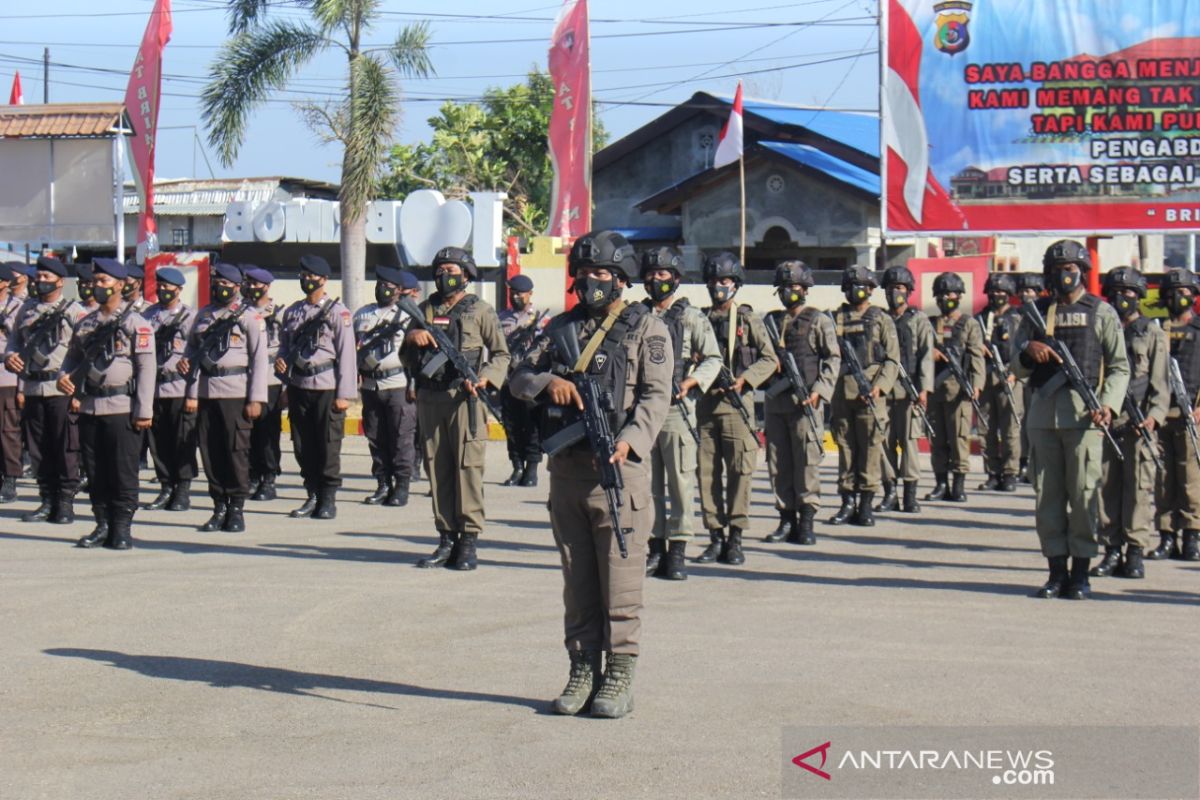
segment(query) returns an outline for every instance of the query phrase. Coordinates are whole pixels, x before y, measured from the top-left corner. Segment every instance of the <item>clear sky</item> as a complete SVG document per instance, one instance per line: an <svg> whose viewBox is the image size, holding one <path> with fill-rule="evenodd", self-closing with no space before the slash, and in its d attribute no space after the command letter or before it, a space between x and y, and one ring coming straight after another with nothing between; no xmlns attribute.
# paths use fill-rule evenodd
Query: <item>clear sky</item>
<svg viewBox="0 0 1200 800"><path fill-rule="evenodd" d="M877 6L876 0L741 0L671 0L664 2L591 0L593 90L603 121L615 138L630 132L697 91L731 95L741 75L748 96L822 107L873 110L878 106ZM395 135L399 141L419 142L429 137L426 122L445 98L471 100L488 87L515 84L532 65L544 68L553 19L560 4L547 0L382 0L383 19L367 37L370 44L386 44L405 23L426 18L431 23L436 78L403 82L403 119ZM51 59L49 85L51 102L121 102L127 78L154 0L44 0L38 4L7 1L0 4L0 89L6 98L13 71L20 70L26 103L40 103L43 95L42 52L49 46ZM174 0L175 33L165 53L157 171L158 177L209 177L209 169L194 139L194 128L206 142L197 97L227 31L224 0ZM291 84L292 91L256 111L238 161L226 169L209 150L208 159L217 178L281 175L336 181L341 168L337 148L319 144L290 105L296 100L322 100L344 84L345 61L339 51L331 51L312 62ZM296 19L306 16L291 1L281 0L272 14Z"/></svg>

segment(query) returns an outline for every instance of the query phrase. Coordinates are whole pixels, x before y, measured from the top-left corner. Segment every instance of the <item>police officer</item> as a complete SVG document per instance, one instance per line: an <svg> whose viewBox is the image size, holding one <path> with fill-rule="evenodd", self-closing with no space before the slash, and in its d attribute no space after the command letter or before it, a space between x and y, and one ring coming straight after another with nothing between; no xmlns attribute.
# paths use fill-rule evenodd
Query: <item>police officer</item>
<svg viewBox="0 0 1200 800"><path fill-rule="evenodd" d="M698 447L695 402L690 394L694 388L702 394L708 390L721 368L721 358L714 331L704 313L676 294L683 280L683 259L674 248L664 247L642 253L640 277L648 297L644 302L653 314L665 323L670 334L673 359L671 406L651 452L651 492L654 500L655 518L647 556L646 573L672 580L686 580L685 550L692 535L693 500Z"/></svg>
<svg viewBox="0 0 1200 800"><path fill-rule="evenodd" d="M82 319L78 325L56 386L67 396L74 396L80 404L79 430L84 464L88 472L88 490L97 527L76 544L87 549L101 544L115 550L129 550L132 545L131 525L137 505L139 457L143 432L151 428L155 394L156 363L154 334L149 322L134 310L133 304L123 299L119 288L127 273L125 265L114 259L94 260L94 290L99 307Z"/></svg>
<svg viewBox="0 0 1200 800"><path fill-rule="evenodd" d="M1098 398L1101 408L1090 414L1080 396L1062 377L1052 347L1035 337L1029 320L1023 318L1017 337L1012 368L1020 376L1028 376L1034 391L1028 413L1036 506L1035 513L1038 536L1049 565L1049 580L1034 596L1084 599L1091 595L1088 574L1090 559L1097 554L1096 531L1104 441L1099 426L1110 426L1114 409L1120 409L1129 380L1129 368L1118 316L1111 306L1086 292L1086 274L1092 266L1086 249L1075 241L1063 240L1050 245L1043 258L1045 280L1053 295L1035 302L1047 325L1047 332L1069 351Z"/></svg>
<svg viewBox="0 0 1200 800"><path fill-rule="evenodd" d="M1185 269L1171 269L1166 273L1160 288L1160 302L1168 309L1169 318L1164 325L1170 344L1170 356L1177 363L1188 397L1182 400L1172 392L1170 408L1160 434L1164 465L1158 507L1159 546L1146 555L1150 559L1181 558L1191 561L1200 560L1200 469L1191 447L1185 417L1189 412L1194 419L1200 420L1196 399L1200 394L1200 318L1193 312L1200 284L1195 274ZM1182 529L1182 548L1177 543L1177 533Z"/></svg>
<svg viewBox="0 0 1200 800"><path fill-rule="evenodd" d="M249 492L249 460L250 432L254 420L260 416L267 397L268 366L265 323L258 311L240 302L239 289L244 277L239 268L231 264L214 264L209 303L196 316L185 357L180 363L180 371L187 376L185 412L198 414L197 426L200 452L214 506L213 514L200 531L244 532L244 504Z"/></svg>
<svg viewBox="0 0 1200 800"><path fill-rule="evenodd" d="M501 404L505 417L507 450L514 471L501 485L537 486L538 468L542 458L537 416L529 405L514 399L507 386L500 389ZM499 318L512 358L510 364L514 366L530 348L537 335L541 333L547 318L532 305L533 282L527 275L516 275L508 281L510 307L499 312Z"/></svg>
<svg viewBox="0 0 1200 800"><path fill-rule="evenodd" d="M358 310L354 317L354 334L358 346L357 367L362 382L363 428L371 452L372 472L377 481L377 490L363 501L369 505L406 506L416 453L413 442L416 425L416 406L409 396L409 380L401 352L410 319L398 306L399 297L417 292L419 283L415 275L404 270L381 266L376 269L375 301Z"/></svg>
<svg viewBox="0 0 1200 800"><path fill-rule="evenodd" d="M94 272L93 265L89 263L78 263L76 267L76 286L79 302L85 311L89 313L99 307L99 303L95 300L93 292L94 284Z"/></svg>
<svg viewBox="0 0 1200 800"><path fill-rule="evenodd" d="M1133 403L1145 417L1144 427L1151 441L1148 445L1125 409L1114 422L1114 433L1122 447L1124 461L1117 461L1109 447L1105 447L1099 515L1099 537L1106 545L1104 559L1089 572L1093 576L1115 576L1135 579L1144 578L1143 555L1149 544L1153 520L1156 483L1156 467L1152 450L1158 447L1158 429L1166 418L1170 403L1167 362L1169 349L1166 333L1151 320L1141 315L1138 302L1146 296L1147 284L1140 272L1130 267L1118 267L1104 276L1104 296L1117 312L1122 324L1130 376L1126 404Z"/></svg>
<svg viewBox="0 0 1200 800"><path fill-rule="evenodd" d="M154 332L157 378L155 388L153 423L150 434L150 446L156 473L161 487L159 495L143 507L149 510L165 509L173 511L190 510L190 483L196 477L197 419L195 412L186 412L186 376L179 372L179 362L184 356L197 312L181 300L181 291L186 282L182 272L172 266L156 269L155 276L158 300L146 310L145 317Z"/></svg>
<svg viewBox="0 0 1200 800"><path fill-rule="evenodd" d="M814 520L820 501L819 466L824 454L824 407L832 398L841 367L841 354L833 324L829 316L806 305L807 295L814 283L811 271L802 261L782 261L775 270L774 285L785 310L769 313L773 325L767 331L779 335L771 342L782 362L790 356L800 374L806 391L802 399L781 366L781 373L767 389L765 404L765 429L768 460L780 522L776 530L766 537L767 542L787 541L802 545L815 545ZM811 417L805 410L806 406L812 409Z"/></svg>
<svg viewBox="0 0 1200 800"><path fill-rule="evenodd" d="M281 378L274 368L278 357L280 342L282 307L269 296L269 289L274 280L273 274L267 269L247 264L241 266L243 277L242 295L244 302L262 316L267 336L267 357L270 367L267 386L267 400L259 417L254 420L251 432L250 463L250 499L257 502L275 500L277 495L274 482L281 471L281 450L280 443L285 395Z"/></svg>
<svg viewBox="0 0 1200 800"><path fill-rule="evenodd" d="M17 374L3 368L0 372L0 467L3 475L0 485L0 504L12 503L17 499L17 480L22 474L21 411L17 401L18 385ZM16 325L22 302L11 294L14 273L11 264L0 264L0 352L7 351L8 343Z"/></svg>
<svg viewBox="0 0 1200 800"><path fill-rule="evenodd" d="M14 332L8 343L6 368L18 376L18 397L24 396L22 421L27 448L36 470L41 502L38 508L22 517L25 522L50 520L61 525L74 522L73 500L79 483L79 442L76 413L71 410L70 398L57 387L57 380L75 326L83 315L83 308L77 303L62 296L66 268L59 259L43 256L37 262L36 297L27 301L19 314Z"/></svg>
<svg viewBox="0 0 1200 800"><path fill-rule="evenodd" d="M480 275L472 257L459 247L446 247L435 255L433 266L436 291L419 306L424 324L440 328L472 366L480 383L472 385L447 362L436 368L432 361L437 355L432 335L414 324L405 337L405 353L416 376L416 401L426 469L432 485L433 511L440 542L432 554L417 564L425 569L444 566L463 571L476 569L477 541L484 525L483 482L488 427L482 404L475 399L477 391L503 386L511 359L495 308L465 289Z"/></svg>
<svg viewBox="0 0 1200 800"><path fill-rule="evenodd" d="M930 387L934 386L933 353L933 330L928 318L909 302L916 287L914 277L906 267L892 267L885 270L882 281L887 303L896 329L900 362L917 393L917 397L909 397L901 381L895 382L888 407L888 421L882 470L885 496L875 510L880 511L900 510L906 513L917 513L921 509L917 500L917 486L920 476L918 440L925 432L916 415L915 403L927 410ZM897 485L901 480L904 484L901 496L897 497Z"/></svg>
<svg viewBox="0 0 1200 800"><path fill-rule="evenodd" d="M20 262L9 262L9 266L13 269L14 277L11 292L12 296L23 302L29 299L29 281L37 279L37 265Z"/></svg>
<svg viewBox="0 0 1200 800"><path fill-rule="evenodd" d="M834 328L842 350L841 374L831 402L832 433L839 452L839 489L843 503L829 523L836 525L847 523L864 526L874 526L872 502L881 484L881 463L887 411L883 400L891 391L898 375L899 347L894 323L886 312L870 303L871 295L877 284L872 272L864 266L850 266L843 271L841 287L847 301L833 314ZM861 377L855 374L852 356L856 356L862 372ZM869 389L859 388L863 380L869 385Z"/></svg>
<svg viewBox="0 0 1200 800"><path fill-rule="evenodd" d="M1021 401L1023 412L1020 433L1019 481L1026 483L1031 482L1028 470L1028 456L1030 449L1027 426L1025 422L1031 398L1032 391L1027 380L1018 380L1017 385L1020 389ZM1044 287L1041 273L1018 273L1017 280L1018 296L1022 305L1034 303L1041 295Z"/></svg>
<svg viewBox="0 0 1200 800"><path fill-rule="evenodd" d="M1007 366L1012 357L1012 340L1020 321L1020 312L1011 305L1011 299L1017 292L1015 279L1009 273L991 273L985 283L984 289L989 304L976 318L981 328L986 378L980 401L987 419L984 437L984 457L987 480L977 488L984 491L1014 492L1019 474L1020 432L1024 411L1021 401L1023 393ZM1009 400L1010 392L1015 403Z"/></svg>
<svg viewBox="0 0 1200 800"><path fill-rule="evenodd" d="M934 336L935 381L929 404L929 415L935 434L934 440L930 443L931 459L936 481L934 489L925 496L926 500L966 501L965 477L969 467L972 410L971 395L977 400L982 392L986 369L983 356L983 339L980 327L961 307L965 286L960 275L947 272L935 278L933 290L940 314L931 319ZM950 365L952 358L969 381L965 386L955 377Z"/></svg>
<svg viewBox="0 0 1200 800"><path fill-rule="evenodd" d="M625 489L620 510L629 556L622 559L592 450L586 441L558 452L550 461L550 505L552 528L561 558L564 582L564 641L570 660L569 682L553 705L556 713L574 715L590 706L592 716L618 718L633 710L632 684L639 648L645 548L652 521L647 464L670 403L673 359L667 326L642 303L626 304L621 293L639 274L633 248L618 233L603 231L586 234L574 242L568 264L579 306L558 316L513 376L513 395L528 401L538 400L561 407L583 407L576 385L563 375L585 371L614 399L610 420L616 448L609 462L618 465ZM572 363L549 341L558 333L578 338L580 358Z"/></svg>
<svg viewBox="0 0 1200 800"><path fill-rule="evenodd" d="M132 304L135 313L142 314L149 308L149 304L143 296L144 268L131 259L125 263L127 276L121 287L120 293L124 302Z"/></svg>

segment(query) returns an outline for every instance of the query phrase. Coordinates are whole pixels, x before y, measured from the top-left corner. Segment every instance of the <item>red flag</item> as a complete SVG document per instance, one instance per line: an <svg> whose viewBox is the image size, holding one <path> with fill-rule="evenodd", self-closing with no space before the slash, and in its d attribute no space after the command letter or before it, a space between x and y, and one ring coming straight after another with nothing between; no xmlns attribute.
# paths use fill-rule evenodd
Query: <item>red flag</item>
<svg viewBox="0 0 1200 800"><path fill-rule="evenodd" d="M549 147L554 173L548 235L572 239L579 237L591 228L592 105L590 91L589 33L587 0L564 0L555 27L549 54L549 71L555 90L555 100L549 127Z"/></svg>
<svg viewBox="0 0 1200 800"><path fill-rule="evenodd" d="M156 221L153 214L154 192L155 146L160 102L162 53L173 31L170 0L157 0L132 70L125 98L125 104L133 129L133 136L127 140L131 155L131 166L141 205L138 238L139 246L145 243L147 252L152 253L158 250Z"/></svg>
<svg viewBox="0 0 1200 800"><path fill-rule="evenodd" d="M714 157L714 169L733 163L742 158L744 143L743 108L743 84L739 81L729 119L720 134Z"/></svg>
<svg viewBox="0 0 1200 800"><path fill-rule="evenodd" d="M23 105L23 93L21 84L19 71L17 71L14 76L13 82L10 94L9 105Z"/></svg>

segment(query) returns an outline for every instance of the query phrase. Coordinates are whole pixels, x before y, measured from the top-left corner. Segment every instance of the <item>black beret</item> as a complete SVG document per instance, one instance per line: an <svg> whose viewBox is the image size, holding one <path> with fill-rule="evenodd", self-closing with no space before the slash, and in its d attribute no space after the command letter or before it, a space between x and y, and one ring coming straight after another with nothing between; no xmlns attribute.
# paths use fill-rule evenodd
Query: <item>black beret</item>
<svg viewBox="0 0 1200 800"><path fill-rule="evenodd" d="M239 284L243 282L243 276L240 269L236 265L219 262L213 266L213 271L217 277Z"/></svg>
<svg viewBox="0 0 1200 800"><path fill-rule="evenodd" d="M128 274L128 269L126 265L116 259L100 258L96 258L93 262L93 273L103 273L119 280L124 280Z"/></svg>
<svg viewBox="0 0 1200 800"><path fill-rule="evenodd" d="M300 266L302 270L311 274L322 277L330 277L332 274L332 270L328 262L323 258L317 255L311 254L306 254L300 258Z"/></svg>
<svg viewBox="0 0 1200 800"><path fill-rule="evenodd" d="M126 261L124 265L126 269L127 277L140 280L144 279L145 275L143 267L137 264L133 259Z"/></svg>
<svg viewBox="0 0 1200 800"><path fill-rule="evenodd" d="M515 276L508 281L508 286L512 291L520 293L532 291L534 288L534 283L527 275L520 274Z"/></svg>
<svg viewBox="0 0 1200 800"><path fill-rule="evenodd" d="M63 278L67 277L67 271L65 265L58 259L51 257L43 256L39 256L37 260L37 270L50 272Z"/></svg>

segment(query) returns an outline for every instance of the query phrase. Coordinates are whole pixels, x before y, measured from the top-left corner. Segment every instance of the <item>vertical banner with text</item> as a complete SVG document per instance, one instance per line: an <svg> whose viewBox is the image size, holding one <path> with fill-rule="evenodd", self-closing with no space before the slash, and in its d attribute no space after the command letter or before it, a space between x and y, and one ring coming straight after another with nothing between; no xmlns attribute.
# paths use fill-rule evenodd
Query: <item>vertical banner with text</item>
<svg viewBox="0 0 1200 800"><path fill-rule="evenodd" d="M140 202L140 210L137 241L139 253L154 253L158 250L156 221L154 215L154 180L156 139L161 91L162 54L173 30L170 0L156 0L155 4L131 73L125 97L126 110L133 128L133 135L128 139L132 171Z"/></svg>
<svg viewBox="0 0 1200 800"><path fill-rule="evenodd" d="M590 83L589 30L587 0L565 0L556 22L549 57L549 73L554 86L555 96L549 127L549 146L554 175L548 233L571 241L591 229L592 109Z"/></svg>

